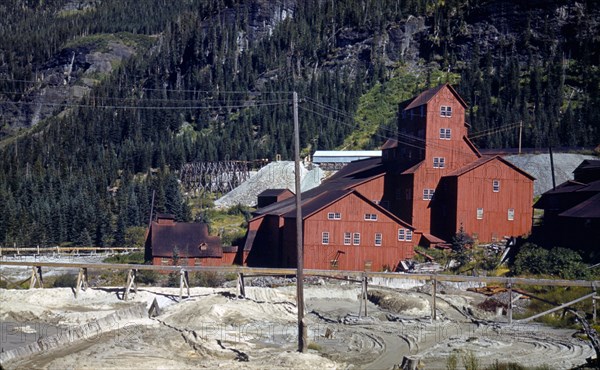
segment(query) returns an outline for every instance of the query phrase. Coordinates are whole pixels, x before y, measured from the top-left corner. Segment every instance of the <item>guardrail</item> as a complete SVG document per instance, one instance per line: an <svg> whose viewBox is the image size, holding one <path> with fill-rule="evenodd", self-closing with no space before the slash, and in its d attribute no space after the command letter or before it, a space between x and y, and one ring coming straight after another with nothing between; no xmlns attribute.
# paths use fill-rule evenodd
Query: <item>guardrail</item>
<svg viewBox="0 0 600 370"><path fill-rule="evenodd" d="M37 247L0 247L0 256L6 253L15 253L18 255L22 253L33 253L37 254L48 253L73 253L71 252L79 253L80 251L99 252L108 252L112 253L117 252L128 252L139 251L143 248L123 247L62 247L58 246L50 247Z"/></svg>

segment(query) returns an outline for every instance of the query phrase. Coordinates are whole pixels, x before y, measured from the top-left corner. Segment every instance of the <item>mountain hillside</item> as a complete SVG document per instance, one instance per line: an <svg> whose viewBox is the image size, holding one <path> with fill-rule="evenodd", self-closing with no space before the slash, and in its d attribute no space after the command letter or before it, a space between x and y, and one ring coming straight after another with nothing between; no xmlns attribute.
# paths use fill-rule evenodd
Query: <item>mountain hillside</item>
<svg viewBox="0 0 600 370"><path fill-rule="evenodd" d="M300 95L301 144L305 155L318 148L376 148L395 133L396 103L438 83L451 82L469 104L468 118L476 145L485 148L517 146L519 122L523 122L523 146L592 146L600 143L600 70L599 8L594 1L432 0L267 1L203 0L176 1L40 0L6 0L0 4L0 125L0 243L34 244L69 243L106 245L126 243L127 232L147 222L153 190L158 211L175 213L180 220L193 217L177 185L178 168L185 162L233 159L291 158L292 121L291 90Z"/></svg>

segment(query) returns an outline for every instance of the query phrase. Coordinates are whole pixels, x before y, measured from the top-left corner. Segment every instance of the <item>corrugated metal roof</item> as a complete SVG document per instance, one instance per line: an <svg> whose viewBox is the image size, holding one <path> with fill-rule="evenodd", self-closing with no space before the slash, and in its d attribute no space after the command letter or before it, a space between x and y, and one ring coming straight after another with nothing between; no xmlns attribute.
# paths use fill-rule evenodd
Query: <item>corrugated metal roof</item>
<svg viewBox="0 0 600 370"><path fill-rule="evenodd" d="M209 235L206 223L185 223L161 224L154 222L151 225L151 240L152 256L157 257L167 257L172 258L176 249L179 257L183 258L194 257L222 257L222 252L221 243L219 237ZM202 248L203 246L207 249Z"/></svg>
<svg viewBox="0 0 600 370"><path fill-rule="evenodd" d="M318 156L329 157L374 157L381 156L381 150L368 150L346 151L332 151L318 150L313 154L313 158Z"/></svg>

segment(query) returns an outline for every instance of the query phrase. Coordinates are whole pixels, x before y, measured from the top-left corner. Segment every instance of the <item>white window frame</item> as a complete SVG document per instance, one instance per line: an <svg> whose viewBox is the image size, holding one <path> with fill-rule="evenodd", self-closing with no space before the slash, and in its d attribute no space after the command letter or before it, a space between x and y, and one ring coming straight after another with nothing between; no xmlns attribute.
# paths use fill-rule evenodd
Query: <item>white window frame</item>
<svg viewBox="0 0 600 370"><path fill-rule="evenodd" d="M330 242L330 236L329 232L322 232L322 244L324 245L328 245Z"/></svg>
<svg viewBox="0 0 600 370"><path fill-rule="evenodd" d="M443 117L451 117L452 115L452 107L450 106L440 106L440 116Z"/></svg>
<svg viewBox="0 0 600 370"><path fill-rule="evenodd" d="M436 168L445 168L445 157L434 157L433 160L433 167Z"/></svg>
<svg viewBox="0 0 600 370"><path fill-rule="evenodd" d="M382 233L375 233L375 246L381 246L382 244Z"/></svg>
<svg viewBox="0 0 600 370"><path fill-rule="evenodd" d="M356 232L354 233L353 234L353 245L360 245L360 233Z"/></svg>
<svg viewBox="0 0 600 370"><path fill-rule="evenodd" d="M439 138L442 140L450 140L451 138L451 128L440 128L440 133Z"/></svg>
<svg viewBox="0 0 600 370"><path fill-rule="evenodd" d="M500 191L500 180L496 179L495 178L492 182L493 192L497 193L498 192Z"/></svg>
<svg viewBox="0 0 600 370"><path fill-rule="evenodd" d="M399 228L398 231L398 240L401 241L405 241L406 239L406 229L402 228Z"/></svg>
<svg viewBox="0 0 600 370"><path fill-rule="evenodd" d="M351 245L352 237L352 233L348 232L344 232L344 245Z"/></svg>
<svg viewBox="0 0 600 370"><path fill-rule="evenodd" d="M341 213L337 212L329 212L327 218L330 220L340 220L341 218Z"/></svg>
<svg viewBox="0 0 600 370"><path fill-rule="evenodd" d="M435 190L433 189L424 189L423 192L423 200L432 200L434 196L435 192Z"/></svg>
<svg viewBox="0 0 600 370"><path fill-rule="evenodd" d="M476 214L476 218L479 220L482 220L484 216L484 209L482 208L477 208Z"/></svg>
<svg viewBox="0 0 600 370"><path fill-rule="evenodd" d="M364 220L367 221L377 221L378 217L377 214L370 213L366 213L365 215L364 213Z"/></svg>
<svg viewBox="0 0 600 370"><path fill-rule="evenodd" d="M413 231L409 229L406 229L406 241L412 241L413 237Z"/></svg>
<svg viewBox="0 0 600 370"><path fill-rule="evenodd" d="M514 221L515 216L515 212L514 208L509 208L507 211L507 219L510 221Z"/></svg>

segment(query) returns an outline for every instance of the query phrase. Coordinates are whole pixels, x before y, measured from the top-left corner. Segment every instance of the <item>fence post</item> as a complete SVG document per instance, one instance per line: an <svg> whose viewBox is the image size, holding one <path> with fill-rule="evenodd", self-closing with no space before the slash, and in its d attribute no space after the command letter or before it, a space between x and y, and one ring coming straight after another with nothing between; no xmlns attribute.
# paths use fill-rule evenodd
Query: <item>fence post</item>
<svg viewBox="0 0 600 370"><path fill-rule="evenodd" d="M507 311L508 320L508 324L511 325L512 323L512 309L513 305L512 290L512 283L510 282L507 283L508 291L508 295L509 297Z"/></svg>
<svg viewBox="0 0 600 370"><path fill-rule="evenodd" d="M433 291L432 298L433 296L432 304L433 302L432 309L432 320L436 320L436 305L437 285L437 279L435 274L434 273L432 284L433 282L433 286L432 293Z"/></svg>
<svg viewBox="0 0 600 370"><path fill-rule="evenodd" d="M244 298L246 297L245 293L244 274L240 272L239 274L238 272L237 283L238 296L240 296Z"/></svg>

